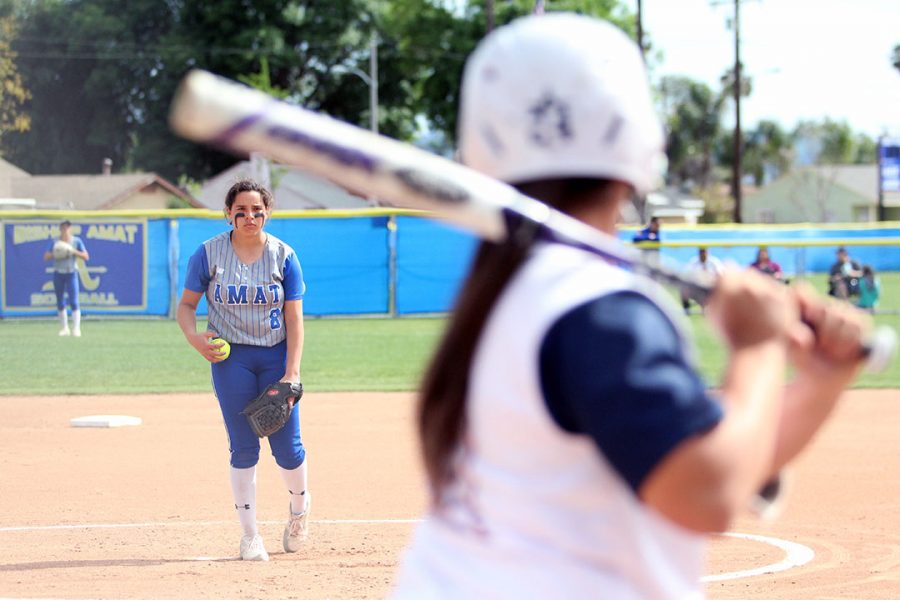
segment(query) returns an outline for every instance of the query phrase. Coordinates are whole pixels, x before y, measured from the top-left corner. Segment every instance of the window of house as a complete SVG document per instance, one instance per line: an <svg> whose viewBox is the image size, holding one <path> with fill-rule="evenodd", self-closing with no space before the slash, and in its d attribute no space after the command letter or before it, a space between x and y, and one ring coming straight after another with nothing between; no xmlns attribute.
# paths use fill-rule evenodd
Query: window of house
<svg viewBox="0 0 900 600"><path fill-rule="evenodd" d="M759 209L757 213L757 221L761 223L775 223L775 213L773 209L765 208L767 209Z"/></svg>
<svg viewBox="0 0 900 600"><path fill-rule="evenodd" d="M871 222L875 220L875 207L864 205L852 207L853 222Z"/></svg>

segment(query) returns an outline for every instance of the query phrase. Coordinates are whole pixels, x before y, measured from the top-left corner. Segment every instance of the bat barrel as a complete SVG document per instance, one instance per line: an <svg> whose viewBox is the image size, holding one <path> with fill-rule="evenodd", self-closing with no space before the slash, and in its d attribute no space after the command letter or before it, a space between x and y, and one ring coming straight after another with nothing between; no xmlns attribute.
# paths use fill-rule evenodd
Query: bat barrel
<svg viewBox="0 0 900 600"><path fill-rule="evenodd" d="M888 326L881 326L876 328L873 332L864 342L862 346L862 353L866 361L866 370L870 372L876 373L884 371L893 361L896 354L898 342L898 337L896 331L892 328Z"/></svg>

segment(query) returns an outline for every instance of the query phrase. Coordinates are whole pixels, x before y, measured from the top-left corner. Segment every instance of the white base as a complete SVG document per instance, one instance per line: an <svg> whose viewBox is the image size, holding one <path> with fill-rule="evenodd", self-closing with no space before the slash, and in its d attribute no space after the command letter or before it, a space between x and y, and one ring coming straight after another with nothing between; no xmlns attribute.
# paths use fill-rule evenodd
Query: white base
<svg viewBox="0 0 900 600"><path fill-rule="evenodd" d="M142 424L142 419L138 417L119 415L94 415L75 418L70 420L71 427L100 427L104 428L113 427L134 426Z"/></svg>

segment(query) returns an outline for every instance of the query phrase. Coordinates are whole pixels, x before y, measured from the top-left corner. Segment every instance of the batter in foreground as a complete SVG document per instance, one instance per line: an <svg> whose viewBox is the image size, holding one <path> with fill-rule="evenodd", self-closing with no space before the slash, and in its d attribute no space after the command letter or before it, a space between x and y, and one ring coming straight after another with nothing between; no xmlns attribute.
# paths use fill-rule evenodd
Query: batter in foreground
<svg viewBox="0 0 900 600"><path fill-rule="evenodd" d="M692 364L690 343L674 300L654 283L574 247L535 240L526 228L503 244L482 242L446 332L424 379L418 412L422 451L432 494L432 507L408 547L394 587L393 598L550 598L683 599L701 597L706 534L724 530L764 485L807 445L858 371L859 341L871 324L853 308L829 303L807 288L782 286L752 271L725 271L706 310L730 352L720 393L711 394ZM571 13L525 17L490 33L470 57L463 78L459 139L462 161L608 234L614 234L621 208L636 194L651 191L662 168L664 139L654 110L640 53L629 37L610 24ZM787 366L794 366L793 381L784 386Z"/></svg>

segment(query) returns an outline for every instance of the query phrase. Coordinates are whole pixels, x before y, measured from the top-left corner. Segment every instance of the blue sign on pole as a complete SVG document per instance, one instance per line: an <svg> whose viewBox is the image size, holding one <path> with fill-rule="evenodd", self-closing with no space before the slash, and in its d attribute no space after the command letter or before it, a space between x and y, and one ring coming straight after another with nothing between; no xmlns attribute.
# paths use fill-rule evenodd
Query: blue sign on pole
<svg viewBox="0 0 900 600"><path fill-rule="evenodd" d="M90 261L78 260L81 308L89 310L114 311L143 310L147 308L147 219L126 219L72 219L72 233L82 239L90 256ZM52 264L44 260L44 254L59 235L58 222L45 220L16 220L4 222L2 234L2 257L0 261L0 306L4 312L29 314L52 313L56 311Z"/></svg>
<svg viewBox="0 0 900 600"><path fill-rule="evenodd" d="M882 192L900 192L900 138L881 138L879 141L880 188Z"/></svg>

